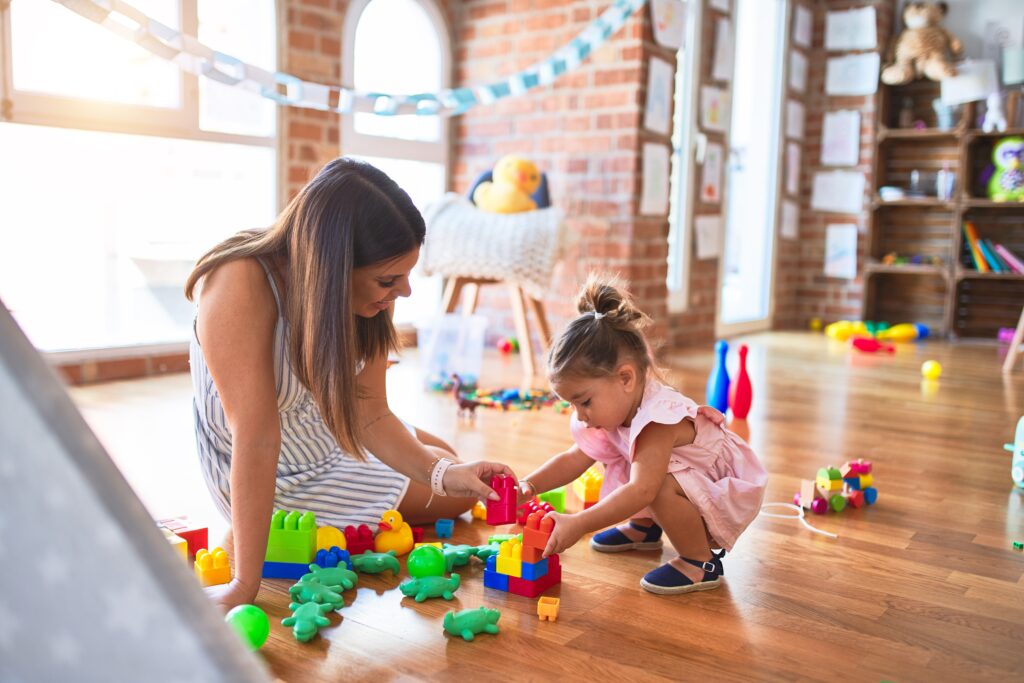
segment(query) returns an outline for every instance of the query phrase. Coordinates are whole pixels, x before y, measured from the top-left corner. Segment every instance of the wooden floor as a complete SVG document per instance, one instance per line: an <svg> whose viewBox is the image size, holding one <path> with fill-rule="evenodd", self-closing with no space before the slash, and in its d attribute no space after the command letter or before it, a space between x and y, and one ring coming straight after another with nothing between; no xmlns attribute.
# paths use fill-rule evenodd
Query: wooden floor
<svg viewBox="0 0 1024 683"><path fill-rule="evenodd" d="M348 604L314 642L301 646L278 621L287 615L286 581L265 581L257 602L272 616L272 635L261 653L274 674L284 681L415 678L520 680L693 679L714 680L1003 681L1024 679L1024 553L1010 549L1013 541L1024 540L1024 491L1014 490L1009 475L1009 452L1002 450L1024 408L1024 372L1002 379L1000 350L994 346L954 346L941 342L902 346L896 356L863 355L809 333L774 333L748 337L755 399L746 434L771 475L766 501L790 501L800 479L813 477L818 467L860 457L874 461L879 500L872 508L812 518L810 523L840 535L834 540L808 532L797 521L758 518L726 560L726 584L718 590L667 599L642 592L638 579L672 552L599 555L582 542L564 554L560 617L556 623L538 622L534 601L484 589L478 563L469 567L455 601L403 599L396 587L401 579L366 577L345 597ZM187 375L73 390L76 399L154 515L185 512L206 517L215 531L225 527L207 500L195 460ZM500 459L522 474L567 444L567 415L480 411L475 422L458 421L450 398L421 391L414 354L389 372L389 391L398 414L450 440L464 457ZM468 643L444 635L440 622L445 611L483 605L501 609L500 634ZM700 401L711 360L710 351L670 355L671 376L682 390ZM453 540L480 544L492 530L479 521L459 520ZM487 360L485 381L515 380L517 358ZM931 386L920 383L919 366L931 357L944 365L943 379Z"/></svg>

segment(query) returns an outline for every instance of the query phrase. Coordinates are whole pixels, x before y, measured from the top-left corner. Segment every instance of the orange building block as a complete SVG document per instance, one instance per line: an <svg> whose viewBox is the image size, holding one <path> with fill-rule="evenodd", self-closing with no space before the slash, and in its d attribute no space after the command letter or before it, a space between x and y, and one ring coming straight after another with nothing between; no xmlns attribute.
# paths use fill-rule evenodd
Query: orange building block
<svg viewBox="0 0 1024 683"><path fill-rule="evenodd" d="M553 597L540 597L537 604L537 613L540 620L556 621L558 615L560 603L560 599Z"/></svg>

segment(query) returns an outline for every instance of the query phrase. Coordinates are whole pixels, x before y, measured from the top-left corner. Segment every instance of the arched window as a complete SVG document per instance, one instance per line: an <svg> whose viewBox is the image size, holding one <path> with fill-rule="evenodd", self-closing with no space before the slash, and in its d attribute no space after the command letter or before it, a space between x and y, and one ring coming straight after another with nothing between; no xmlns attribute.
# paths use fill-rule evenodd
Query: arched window
<svg viewBox="0 0 1024 683"><path fill-rule="evenodd" d="M432 0L353 0L346 16L343 40L343 83L362 91L396 94L437 92L451 85L451 41L444 15ZM362 158L386 172L408 193L419 208L441 197L448 187L449 136L448 118L406 115L386 117L367 112L342 116L341 150L343 154ZM436 310L440 297L441 280L413 272L413 296L397 303L395 317L396 323L409 323L424 312Z"/></svg>

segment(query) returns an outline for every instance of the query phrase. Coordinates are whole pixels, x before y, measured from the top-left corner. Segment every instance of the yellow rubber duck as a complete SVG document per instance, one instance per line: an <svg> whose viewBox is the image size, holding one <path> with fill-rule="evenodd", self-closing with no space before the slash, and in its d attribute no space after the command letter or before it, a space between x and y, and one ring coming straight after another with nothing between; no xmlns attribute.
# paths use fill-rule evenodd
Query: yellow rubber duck
<svg viewBox="0 0 1024 683"><path fill-rule="evenodd" d="M379 553L386 553L393 550L398 556L405 555L414 548L414 540L411 526L403 520L402 515L396 510L388 510L383 514L379 523L380 531L375 538L374 543L375 551Z"/></svg>
<svg viewBox="0 0 1024 683"><path fill-rule="evenodd" d="M535 210L537 206L531 196L539 187L541 180L541 174L534 163L516 155L507 155L498 161L493 170L491 182L483 182L474 191L473 200L477 207L485 211L505 214Z"/></svg>

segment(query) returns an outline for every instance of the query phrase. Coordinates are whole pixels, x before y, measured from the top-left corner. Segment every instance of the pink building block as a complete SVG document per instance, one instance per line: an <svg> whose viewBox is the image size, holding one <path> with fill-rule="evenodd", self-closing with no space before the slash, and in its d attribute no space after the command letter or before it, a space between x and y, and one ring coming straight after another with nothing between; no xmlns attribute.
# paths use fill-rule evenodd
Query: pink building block
<svg viewBox="0 0 1024 683"><path fill-rule="evenodd" d="M511 524L516 521L516 502L517 498L515 478L504 475L497 475L492 478L491 487L500 497L499 501L487 500L487 510L486 523L493 526Z"/></svg>

